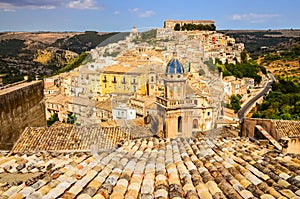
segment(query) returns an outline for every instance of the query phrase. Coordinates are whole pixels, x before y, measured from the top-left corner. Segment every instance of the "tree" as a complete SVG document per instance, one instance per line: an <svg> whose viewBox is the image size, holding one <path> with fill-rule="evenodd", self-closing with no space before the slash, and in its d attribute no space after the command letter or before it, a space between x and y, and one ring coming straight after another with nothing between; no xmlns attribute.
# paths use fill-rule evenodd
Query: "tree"
<svg viewBox="0 0 300 199"><path fill-rule="evenodd" d="M59 114L55 113L47 120L47 126L49 127L57 121L59 121L58 115Z"/></svg>
<svg viewBox="0 0 300 199"><path fill-rule="evenodd" d="M231 95L230 100L230 104L235 113L237 113L241 107L241 103L240 102L241 96L239 95Z"/></svg>
<svg viewBox="0 0 300 199"><path fill-rule="evenodd" d="M241 61L242 63L246 63L247 61L247 51L245 50L244 49L241 53Z"/></svg>
<svg viewBox="0 0 300 199"><path fill-rule="evenodd" d="M71 112L68 113L67 123L72 124L74 124L76 120L76 116Z"/></svg>
<svg viewBox="0 0 300 199"><path fill-rule="evenodd" d="M174 30L176 31L180 31L181 28L179 23L176 23L175 27L174 25Z"/></svg>

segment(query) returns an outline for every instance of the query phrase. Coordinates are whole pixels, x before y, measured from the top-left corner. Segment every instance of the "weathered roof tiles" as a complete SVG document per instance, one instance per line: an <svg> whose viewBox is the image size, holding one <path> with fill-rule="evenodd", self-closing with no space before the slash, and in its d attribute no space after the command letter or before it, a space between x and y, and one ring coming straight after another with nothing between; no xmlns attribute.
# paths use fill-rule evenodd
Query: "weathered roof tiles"
<svg viewBox="0 0 300 199"><path fill-rule="evenodd" d="M0 181L0 195L4 198L79 198L84 199L97 198L191 198L239 198L243 199L254 198L295 198L300 197L300 162L297 156L282 155L260 147L244 138L218 137L211 139L200 137L194 138L183 138L169 139L147 138L125 141L121 147L105 151L92 155L88 153L64 153L44 152L34 153L26 155L21 153L0 157L0 178L2 174L16 176L16 178L5 183ZM30 176L24 179L18 178L17 174Z"/></svg>

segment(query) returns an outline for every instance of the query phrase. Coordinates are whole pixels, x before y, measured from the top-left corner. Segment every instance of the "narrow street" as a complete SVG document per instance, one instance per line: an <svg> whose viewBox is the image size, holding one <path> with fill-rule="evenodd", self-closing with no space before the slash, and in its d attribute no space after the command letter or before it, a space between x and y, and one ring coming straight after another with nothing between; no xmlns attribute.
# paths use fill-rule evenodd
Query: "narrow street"
<svg viewBox="0 0 300 199"><path fill-rule="evenodd" d="M268 73L268 75L271 80L268 81L265 86L257 95L253 97L243 106L241 108L237 113L240 124L241 123L243 122L243 118L245 117L245 113L252 107L254 103L264 95L267 94L272 87L273 86L271 86L276 79L275 78L272 73Z"/></svg>

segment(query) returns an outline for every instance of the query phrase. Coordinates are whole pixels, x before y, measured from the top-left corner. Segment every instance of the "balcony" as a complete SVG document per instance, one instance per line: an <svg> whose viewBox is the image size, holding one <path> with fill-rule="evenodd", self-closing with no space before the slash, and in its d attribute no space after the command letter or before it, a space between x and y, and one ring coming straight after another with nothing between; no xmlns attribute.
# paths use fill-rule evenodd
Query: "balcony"
<svg viewBox="0 0 300 199"><path fill-rule="evenodd" d="M107 80L105 79L102 80L103 83L107 83Z"/></svg>
<svg viewBox="0 0 300 199"><path fill-rule="evenodd" d="M173 100L175 99L170 100L160 97L157 96L157 103L158 103L166 107L167 108L173 108L184 107L188 107L195 106L195 103L194 105L193 100L189 99L179 100Z"/></svg>
<svg viewBox="0 0 300 199"><path fill-rule="evenodd" d="M117 81L116 80L112 80L112 83L117 83Z"/></svg>

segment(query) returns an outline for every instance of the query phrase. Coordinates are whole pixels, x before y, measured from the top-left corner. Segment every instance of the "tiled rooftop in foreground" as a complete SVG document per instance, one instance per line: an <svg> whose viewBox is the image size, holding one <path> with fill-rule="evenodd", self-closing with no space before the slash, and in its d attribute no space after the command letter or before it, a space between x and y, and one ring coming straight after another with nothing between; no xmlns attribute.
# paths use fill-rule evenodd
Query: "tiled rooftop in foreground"
<svg viewBox="0 0 300 199"><path fill-rule="evenodd" d="M214 136L199 136L191 138L164 139L151 137L125 141L122 146L97 153L70 152L66 153L51 152L17 153L6 156L0 157L0 195L4 198L69 198L89 199L118 198L204 198L238 198L264 198L300 198L300 161L297 155L284 155L271 149L261 147L245 138L235 137L228 134L214 134Z"/></svg>
<svg viewBox="0 0 300 199"><path fill-rule="evenodd" d="M103 127L99 125L95 125L81 126L79 127L71 125L65 125L62 123L49 128L47 127L27 127L21 135L11 151L14 152L27 152L50 151L89 151L93 148L104 149L109 149L116 146L119 141L123 140L129 140L130 136L129 129L120 127Z"/></svg>

